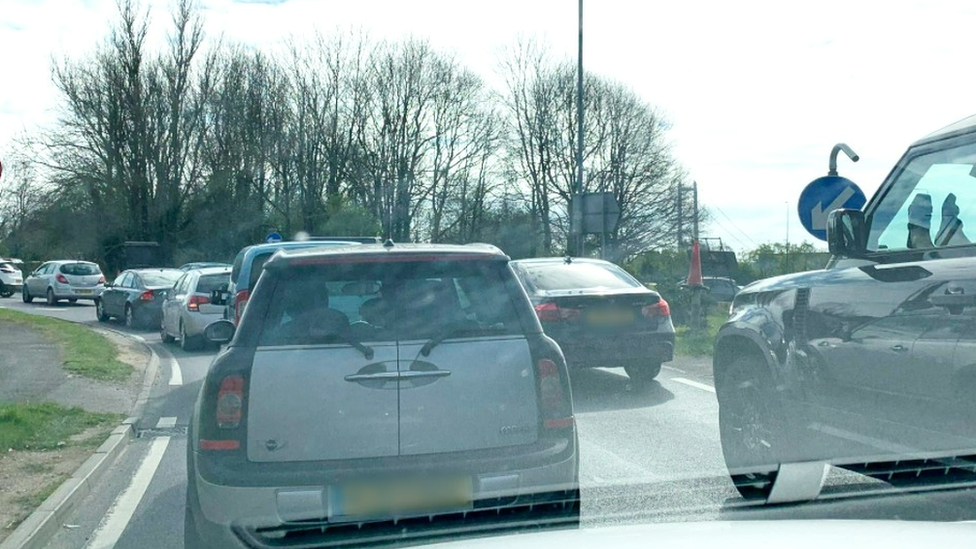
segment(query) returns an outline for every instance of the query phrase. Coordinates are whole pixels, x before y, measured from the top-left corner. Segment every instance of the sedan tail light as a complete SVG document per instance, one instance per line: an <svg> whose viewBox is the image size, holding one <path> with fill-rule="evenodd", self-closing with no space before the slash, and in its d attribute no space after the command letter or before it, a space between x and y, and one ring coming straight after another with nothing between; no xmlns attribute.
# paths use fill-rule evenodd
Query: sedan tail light
<svg viewBox="0 0 976 549"><path fill-rule="evenodd" d="M540 402L541 421L543 429L565 429L574 427L574 418L572 412L572 406L568 395L567 382L560 374L560 368L556 362L548 358L544 358L536 361L536 373Z"/></svg>
<svg viewBox="0 0 976 549"><path fill-rule="evenodd" d="M670 315L670 307L667 301L661 298L658 302L653 304L642 307L641 311L643 316L646 318L669 317Z"/></svg>
<svg viewBox="0 0 976 549"><path fill-rule="evenodd" d="M578 320L581 312L577 309L560 307L558 304L551 302L546 302L535 305L535 310L540 321L545 322L557 322Z"/></svg>
<svg viewBox="0 0 976 549"><path fill-rule="evenodd" d="M69 282L63 274L57 274L56 279L56 281L62 284L69 284Z"/></svg>
<svg viewBox="0 0 976 549"><path fill-rule="evenodd" d="M206 304L210 303L210 298L203 296L197 296L195 295L190 297L187 304L187 309L191 311L199 311L199 306L202 304Z"/></svg>
<svg viewBox="0 0 976 549"><path fill-rule="evenodd" d="M150 290L147 290L140 295L140 301L146 302L151 301L153 301L155 298L154 292Z"/></svg>

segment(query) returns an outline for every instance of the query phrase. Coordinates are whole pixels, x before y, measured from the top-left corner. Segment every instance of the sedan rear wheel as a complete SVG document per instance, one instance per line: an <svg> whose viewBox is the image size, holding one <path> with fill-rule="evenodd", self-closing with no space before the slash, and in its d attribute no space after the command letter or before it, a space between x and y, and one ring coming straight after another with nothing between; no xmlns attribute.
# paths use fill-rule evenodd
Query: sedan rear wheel
<svg viewBox="0 0 976 549"><path fill-rule="evenodd" d="M138 327L133 309L130 305L126 304L124 312L124 318L125 326L131 329L134 329Z"/></svg>
<svg viewBox="0 0 976 549"><path fill-rule="evenodd" d="M641 361L625 365L624 369L630 378L632 382L638 385L645 386L651 383L661 371L661 362L643 362Z"/></svg>
<svg viewBox="0 0 976 549"><path fill-rule="evenodd" d="M96 314L98 321L103 322L109 321L110 317L105 311L104 305L101 299L95 300Z"/></svg>
<svg viewBox="0 0 976 549"><path fill-rule="evenodd" d="M46 301L48 305L53 306L57 304L59 300L55 296L53 289L49 287L46 294Z"/></svg>

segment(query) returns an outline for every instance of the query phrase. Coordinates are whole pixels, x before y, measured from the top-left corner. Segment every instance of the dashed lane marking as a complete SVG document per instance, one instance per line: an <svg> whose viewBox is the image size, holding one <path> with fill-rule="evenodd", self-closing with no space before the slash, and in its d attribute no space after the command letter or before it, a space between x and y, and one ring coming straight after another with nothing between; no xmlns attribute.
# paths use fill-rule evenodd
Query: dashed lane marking
<svg viewBox="0 0 976 549"><path fill-rule="evenodd" d="M670 380L703 390L708 392L715 393L715 389L712 386L684 378L677 377L675 378L670 378Z"/></svg>

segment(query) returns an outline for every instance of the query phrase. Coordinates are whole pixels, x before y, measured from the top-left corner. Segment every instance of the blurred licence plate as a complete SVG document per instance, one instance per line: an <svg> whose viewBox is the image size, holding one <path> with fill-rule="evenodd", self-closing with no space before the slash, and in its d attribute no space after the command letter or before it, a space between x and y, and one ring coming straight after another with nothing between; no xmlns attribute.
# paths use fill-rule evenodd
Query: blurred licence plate
<svg viewBox="0 0 976 549"><path fill-rule="evenodd" d="M404 515L442 510L455 510L472 507L472 480L468 477L453 478L399 480L384 483L378 482L361 482L335 486L330 490L331 518L341 520L376 516L381 517Z"/></svg>
<svg viewBox="0 0 976 549"><path fill-rule="evenodd" d="M609 309L607 310L598 310L590 311L587 315L587 322L592 325L601 326L607 326L629 324L634 322L635 316L633 310L623 309Z"/></svg>
<svg viewBox="0 0 976 549"><path fill-rule="evenodd" d="M76 288L75 293L84 295L88 295L92 293L92 290L88 289L77 289Z"/></svg>

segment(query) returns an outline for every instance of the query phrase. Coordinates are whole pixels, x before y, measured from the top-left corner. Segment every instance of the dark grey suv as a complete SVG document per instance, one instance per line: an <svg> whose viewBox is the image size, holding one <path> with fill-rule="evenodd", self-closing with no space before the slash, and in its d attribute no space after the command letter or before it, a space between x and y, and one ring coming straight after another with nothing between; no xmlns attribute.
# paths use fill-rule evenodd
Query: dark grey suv
<svg viewBox="0 0 976 549"><path fill-rule="evenodd" d="M735 298L729 320L718 332L713 365L719 408L720 432L725 460L735 484L741 493L780 502L816 497L829 465L862 472L891 483L906 479L914 484L976 481L976 405L976 245L970 240L976 221L976 115L913 143L863 210L832 211L827 223L828 245L833 256L825 269L758 281L744 288Z"/></svg>
<svg viewBox="0 0 976 549"><path fill-rule="evenodd" d="M211 366L198 397L190 430L186 527L186 547L264 547L344 545L371 539L390 541L471 529L577 524L579 512L577 439L567 367L558 345L546 337L504 254L488 246L387 245L279 251L265 266L235 334L232 323L221 319L207 329L212 340L234 337Z"/></svg>

